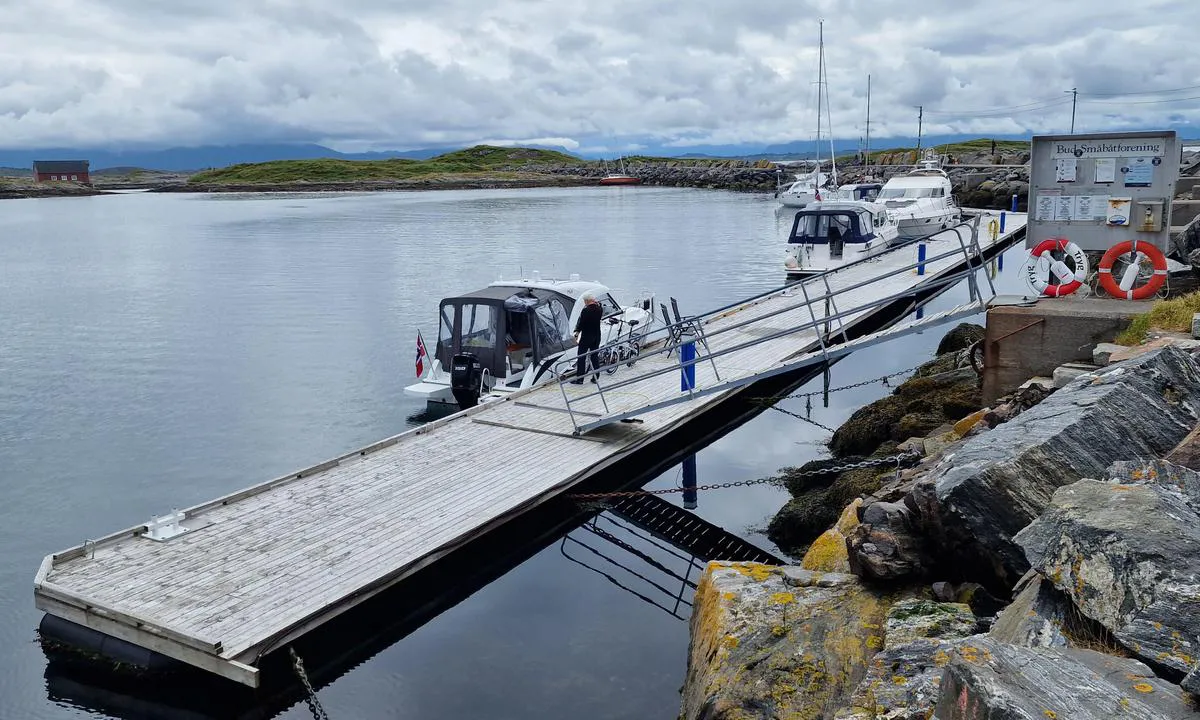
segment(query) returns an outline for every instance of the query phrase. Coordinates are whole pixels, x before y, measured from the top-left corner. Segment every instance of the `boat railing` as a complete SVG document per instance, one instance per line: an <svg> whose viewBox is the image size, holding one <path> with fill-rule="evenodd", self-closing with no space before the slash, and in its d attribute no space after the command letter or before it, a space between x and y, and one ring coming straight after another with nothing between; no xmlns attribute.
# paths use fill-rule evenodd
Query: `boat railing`
<svg viewBox="0 0 1200 720"><path fill-rule="evenodd" d="M878 256L867 257L699 315L683 317L665 327L667 338L655 354L675 355L675 362L597 382L594 391L567 393L566 384L577 378L560 373L559 381L566 410L570 415L577 433L653 409L744 385L809 364L832 361L835 346L850 344L846 323L856 316L920 294L939 292L967 279L970 301L961 313L982 312L995 292L991 277L984 273L990 293L986 299L975 275L985 265L979 239L980 215L913 242L923 242L952 231L956 241L949 249L931 254L899 268L891 267L866 279L834 288L830 278L878 260ZM740 378L732 366L722 369L719 361L748 348L790 336L811 332L816 346L792 364ZM623 390L625 395L638 395L635 385L670 373L692 378L700 365L711 368L714 382L701 388L695 381L682 381L679 397L613 413L607 394ZM869 299L872 294L858 292L895 276L957 257L963 260L958 269L928 278L922 284ZM797 300L740 321L713 326L713 321L776 297L793 297ZM799 310L808 318L785 328L762 328L765 321ZM713 350L710 343L714 338L738 331L755 336ZM598 397L603 413L581 410L580 404Z"/></svg>

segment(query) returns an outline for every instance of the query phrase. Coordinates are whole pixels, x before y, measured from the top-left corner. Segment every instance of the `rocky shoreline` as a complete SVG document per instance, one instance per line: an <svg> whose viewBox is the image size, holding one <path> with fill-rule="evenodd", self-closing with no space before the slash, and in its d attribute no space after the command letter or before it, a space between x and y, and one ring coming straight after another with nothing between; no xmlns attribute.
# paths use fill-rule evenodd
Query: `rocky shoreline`
<svg viewBox="0 0 1200 720"><path fill-rule="evenodd" d="M137 189L168 193L329 192L367 192L595 186L605 174L604 167L597 163L527 166L515 165L483 173L461 173L401 180L330 182L242 183L192 183L183 174L159 174L143 180L98 179L95 187L73 184L36 184L24 179L0 179L0 198L24 198L105 194L104 190ZM680 160L653 162L628 162L625 171L640 178L642 186L710 189L773 195L779 182L789 183L792 175L778 172L769 163L738 160ZM1019 196L1020 209L1024 209L1028 190L1028 168L970 168L947 165L947 170L960 202L963 206L993 209L1009 208L1013 193ZM852 166L839 168L839 182L880 181L909 169L907 165L877 165L870 168ZM898 156L882 158L886 161L905 159Z"/></svg>
<svg viewBox="0 0 1200 720"><path fill-rule="evenodd" d="M680 716L686 720L766 718L919 719L1139 717L1174 718L1195 713L1200 675L1200 435L1200 343L1189 339L1162 338L1145 346L1096 354L1105 365L1058 382L1035 379L989 408L975 408L955 385L971 386L970 348L946 349L892 395L855 414L834 439L839 458L908 453L920 456L911 467L829 478L824 488L790 487L798 499L847 483L822 533L803 512L780 512L772 533L794 533L805 556L798 567L711 562L700 583L691 620L692 640ZM917 416L913 436L897 442L899 414ZM960 325L950 346L970 342L970 329ZM932 375L949 379L933 388Z"/></svg>

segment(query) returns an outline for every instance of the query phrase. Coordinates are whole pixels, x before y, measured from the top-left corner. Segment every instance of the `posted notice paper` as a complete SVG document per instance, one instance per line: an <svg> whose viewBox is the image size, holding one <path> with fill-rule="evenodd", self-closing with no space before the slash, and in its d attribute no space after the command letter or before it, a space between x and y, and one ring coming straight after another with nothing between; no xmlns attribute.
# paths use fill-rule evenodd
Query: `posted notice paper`
<svg viewBox="0 0 1200 720"><path fill-rule="evenodd" d="M1077 173L1077 159L1073 157L1068 158L1061 158L1056 160L1056 182L1075 182Z"/></svg>
<svg viewBox="0 0 1200 720"><path fill-rule="evenodd" d="M1095 160L1094 183L1111 183L1115 182L1116 168L1116 158L1098 158Z"/></svg>
<svg viewBox="0 0 1200 720"><path fill-rule="evenodd" d="M1051 194L1046 192L1042 192L1037 194L1035 206L1035 220L1046 222L1054 221L1055 217L1055 203L1059 195L1057 193Z"/></svg>

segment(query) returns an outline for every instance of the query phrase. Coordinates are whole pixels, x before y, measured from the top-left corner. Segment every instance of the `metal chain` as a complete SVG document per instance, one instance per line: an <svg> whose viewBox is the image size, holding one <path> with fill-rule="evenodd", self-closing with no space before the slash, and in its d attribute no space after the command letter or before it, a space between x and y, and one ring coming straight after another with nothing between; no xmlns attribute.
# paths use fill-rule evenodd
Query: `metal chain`
<svg viewBox="0 0 1200 720"><path fill-rule="evenodd" d="M305 701L316 720L331 720L322 706L313 687L310 682L305 671L302 661L300 657L293 647L289 646L289 652L291 656L294 670L305 690L306 694Z"/></svg>
<svg viewBox="0 0 1200 720"><path fill-rule="evenodd" d="M753 479L698 486L693 488L675 487L657 490L638 490L595 493L572 494L567 497L577 500L586 500L653 495L665 495L690 491L702 491L759 485L777 482L774 478ZM878 458L869 458L856 462L791 473L791 475L799 477L825 475L844 472L851 470L896 463L898 468L904 460L920 458L921 454L914 451L904 453Z"/></svg>
<svg viewBox="0 0 1200 720"><path fill-rule="evenodd" d="M835 429L814 420L810 417L773 405L769 408L777 411L795 418L813 425L832 434L836 432Z"/></svg>
<svg viewBox="0 0 1200 720"><path fill-rule="evenodd" d="M890 387L888 380L895 377L906 375L922 367L923 364L878 377L826 390L792 394L778 398L753 398L751 400L776 402L780 400L818 397L830 393L847 390L879 383L883 383L885 387Z"/></svg>

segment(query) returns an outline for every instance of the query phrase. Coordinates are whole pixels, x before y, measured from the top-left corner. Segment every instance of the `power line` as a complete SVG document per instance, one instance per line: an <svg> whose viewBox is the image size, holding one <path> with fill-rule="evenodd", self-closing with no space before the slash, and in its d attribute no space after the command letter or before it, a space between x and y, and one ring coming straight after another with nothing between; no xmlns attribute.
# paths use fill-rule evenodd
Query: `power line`
<svg viewBox="0 0 1200 720"><path fill-rule="evenodd" d="M1018 105L960 110L928 110L925 112L941 114L961 114L984 113L1014 111L1028 108L1033 110L1037 106L1047 103L1058 102L1062 98L1048 98Z"/></svg>
<svg viewBox="0 0 1200 720"><path fill-rule="evenodd" d="M1195 85L1169 89L1130 92L1110 93L1080 93L1080 95L1092 97L1117 97L1147 95L1156 95L1200 89L1200 85Z"/></svg>
<svg viewBox="0 0 1200 720"><path fill-rule="evenodd" d="M1082 100L1080 102L1097 105L1115 105L1120 106L1150 104L1156 104L1182 102L1200 99L1200 96L1192 96L1188 97L1140 101L1106 101Z"/></svg>

